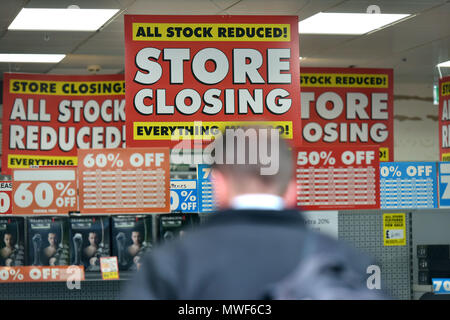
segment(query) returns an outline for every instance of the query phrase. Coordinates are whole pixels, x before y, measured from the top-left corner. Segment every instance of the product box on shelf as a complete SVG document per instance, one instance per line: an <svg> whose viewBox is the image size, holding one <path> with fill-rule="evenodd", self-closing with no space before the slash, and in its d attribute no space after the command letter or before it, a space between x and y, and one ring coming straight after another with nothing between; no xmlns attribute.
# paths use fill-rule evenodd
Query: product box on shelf
<svg viewBox="0 0 450 320"><path fill-rule="evenodd" d="M25 263L25 242L24 219L20 217L0 217L0 266L23 266Z"/></svg>
<svg viewBox="0 0 450 320"><path fill-rule="evenodd" d="M112 255L117 256L118 260L119 270L129 270L131 271L138 270L140 266L140 260L147 251L151 250L154 244L153 241L153 230L152 215L133 215L129 216L111 216L112 230Z"/></svg>
<svg viewBox="0 0 450 320"><path fill-rule="evenodd" d="M419 284L424 285L432 285L432 278L450 278L450 245L440 244L436 245L417 245L418 269L418 280Z"/></svg>
<svg viewBox="0 0 450 320"><path fill-rule="evenodd" d="M173 239L177 237L183 236L186 231L186 229L200 222L199 215L194 213L186 214L177 214L173 213L171 214L162 214L158 215L158 240L161 242Z"/></svg>
<svg viewBox="0 0 450 320"><path fill-rule="evenodd" d="M28 253L28 264L35 266L62 266L69 265L69 221L67 217L32 217L27 219Z"/></svg>
<svg viewBox="0 0 450 320"><path fill-rule="evenodd" d="M70 218L70 265L82 265L85 267L85 271L100 271L100 257L111 257L110 236L110 216L96 216L82 217L74 216Z"/></svg>

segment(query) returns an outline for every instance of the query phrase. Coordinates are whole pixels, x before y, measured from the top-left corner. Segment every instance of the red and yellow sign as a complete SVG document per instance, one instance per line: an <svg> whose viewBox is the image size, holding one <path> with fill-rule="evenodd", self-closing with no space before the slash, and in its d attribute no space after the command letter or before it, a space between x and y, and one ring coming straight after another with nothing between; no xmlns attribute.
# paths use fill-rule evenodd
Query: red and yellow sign
<svg viewBox="0 0 450 320"><path fill-rule="evenodd" d="M173 16L125 15L125 33L127 145L136 147L155 146L174 146L181 139L210 141L211 137L226 128L240 126L247 122L258 121L280 130L281 135L296 145L301 144L300 89L296 82L299 76L298 16Z"/></svg>
<svg viewBox="0 0 450 320"><path fill-rule="evenodd" d="M79 200L81 213L99 214L104 213L170 213L170 154L168 148L128 148L126 149L94 150L79 150L78 155L80 161L78 169Z"/></svg>
<svg viewBox="0 0 450 320"><path fill-rule="evenodd" d="M440 161L450 161L450 76L443 78L439 80L439 130L440 152Z"/></svg>
<svg viewBox="0 0 450 320"><path fill-rule="evenodd" d="M10 174L11 169L56 166L77 166L77 148L117 148L125 145L125 122L124 75L65 76L60 75L26 74L4 73L3 124L2 169L3 174Z"/></svg>
<svg viewBox="0 0 450 320"><path fill-rule="evenodd" d="M301 95L301 103L302 133L304 146L319 145L325 148L333 148L338 145L350 145L354 146L373 145L379 145L379 161L394 161L393 128L393 69L328 68L302 68L300 77Z"/></svg>
<svg viewBox="0 0 450 320"><path fill-rule="evenodd" d="M312 147L302 147L298 150L296 162L297 202L298 207L305 210L334 210L379 209L380 205L379 186L379 167L378 148L374 146L362 146L358 147L346 146L340 146L331 149L319 146Z"/></svg>
<svg viewBox="0 0 450 320"><path fill-rule="evenodd" d="M77 282L85 280L84 266L23 266L21 267L0 267L0 283L9 283L32 282Z"/></svg>

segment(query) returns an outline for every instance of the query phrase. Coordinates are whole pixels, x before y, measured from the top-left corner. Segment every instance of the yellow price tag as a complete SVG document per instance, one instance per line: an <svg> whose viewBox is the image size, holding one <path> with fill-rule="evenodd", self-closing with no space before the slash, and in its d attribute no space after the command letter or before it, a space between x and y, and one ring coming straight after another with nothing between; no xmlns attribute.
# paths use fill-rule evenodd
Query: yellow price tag
<svg viewBox="0 0 450 320"><path fill-rule="evenodd" d="M117 257L113 256L115 257L104 257L100 258L100 267L102 275L102 279L105 280L119 280L118 263Z"/></svg>
<svg viewBox="0 0 450 320"><path fill-rule="evenodd" d="M379 150L379 161L389 161L389 148L384 147L380 147Z"/></svg>

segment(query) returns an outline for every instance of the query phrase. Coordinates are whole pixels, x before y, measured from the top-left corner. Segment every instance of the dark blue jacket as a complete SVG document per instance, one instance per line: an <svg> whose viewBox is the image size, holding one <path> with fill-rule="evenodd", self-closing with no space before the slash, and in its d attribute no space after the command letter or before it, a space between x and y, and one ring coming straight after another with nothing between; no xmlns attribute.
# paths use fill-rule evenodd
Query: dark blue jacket
<svg viewBox="0 0 450 320"><path fill-rule="evenodd" d="M328 253L342 257L339 262L346 264L336 269L352 269L352 275L358 275L349 280L364 286L367 278L366 268L374 262L364 255L341 242L306 229L305 221L298 211L242 210L231 210L212 214L206 222L191 232L187 231L183 238L171 241L162 245L146 256L140 270L123 292L122 299L184 299L188 300L201 299L261 299L273 297L271 291L288 278L295 274L299 264L313 252ZM312 250L310 243L315 243ZM341 278L346 276L341 274Z"/></svg>

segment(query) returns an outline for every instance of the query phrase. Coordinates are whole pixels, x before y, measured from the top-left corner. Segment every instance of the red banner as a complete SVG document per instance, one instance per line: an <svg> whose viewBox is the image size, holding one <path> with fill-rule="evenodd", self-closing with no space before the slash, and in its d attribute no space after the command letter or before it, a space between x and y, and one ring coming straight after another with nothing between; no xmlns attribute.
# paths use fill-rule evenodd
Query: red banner
<svg viewBox="0 0 450 320"><path fill-rule="evenodd" d="M0 267L0 283L41 282L69 282L73 283L85 280L84 266L22 266L24 267Z"/></svg>
<svg viewBox="0 0 450 320"><path fill-rule="evenodd" d="M180 140L209 140L221 130L257 121L261 124L278 128L282 136L299 146L301 142L300 96L298 84L299 68L298 16L175 16L125 15L125 38L127 137L127 145L136 147L155 146L173 146Z"/></svg>
<svg viewBox="0 0 450 320"><path fill-rule="evenodd" d="M368 145L379 145L379 161L394 161L393 126L393 69L328 68L302 68L300 77L301 81L301 117L303 122L302 133L304 146L317 145L324 146L325 150L340 145L351 145L355 146Z"/></svg>
<svg viewBox="0 0 450 320"><path fill-rule="evenodd" d="M0 214L11 214L12 212L12 203L11 199L12 191L12 182L10 181L1 181L0 184Z"/></svg>
<svg viewBox="0 0 450 320"><path fill-rule="evenodd" d="M97 150L79 150L78 155L80 161L78 169L78 176L80 212L92 214L111 213L165 213L170 212L170 161L168 148L129 148L125 149Z"/></svg>
<svg viewBox="0 0 450 320"><path fill-rule="evenodd" d="M376 209L380 209L379 184L379 170L378 147L373 146L347 147L342 146L331 148L316 146L314 147L301 147L297 153L296 179L297 183L297 207L306 210L335 210Z"/></svg>
<svg viewBox="0 0 450 320"><path fill-rule="evenodd" d="M51 168L45 169L13 169L13 190L12 194L13 202L12 208L14 214L67 214L71 211L78 211L77 192L76 169L66 168L61 169Z"/></svg>
<svg viewBox="0 0 450 320"><path fill-rule="evenodd" d="M47 166L77 166L77 148L115 148L125 146L125 118L124 75L114 75L72 76L4 73L4 80L2 168L3 173L9 174L12 169Z"/></svg>
<svg viewBox="0 0 450 320"><path fill-rule="evenodd" d="M440 161L450 161L450 76L443 78L439 80L439 130L440 152Z"/></svg>

